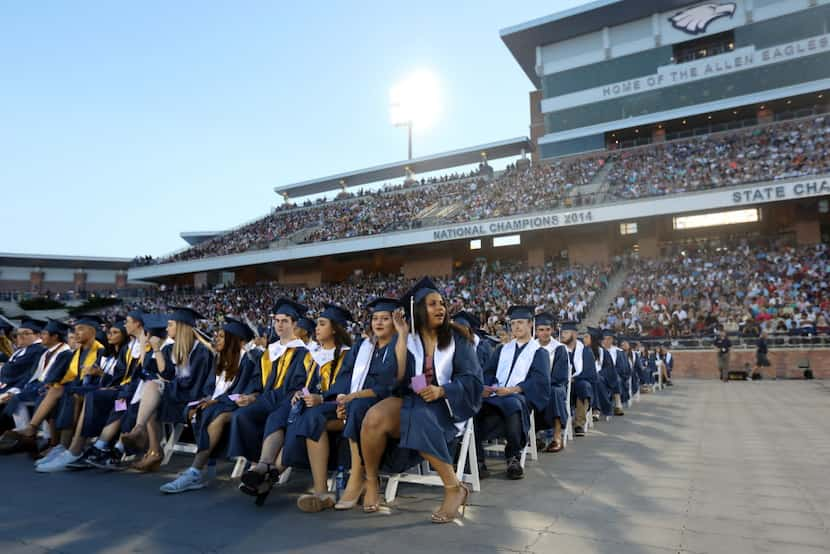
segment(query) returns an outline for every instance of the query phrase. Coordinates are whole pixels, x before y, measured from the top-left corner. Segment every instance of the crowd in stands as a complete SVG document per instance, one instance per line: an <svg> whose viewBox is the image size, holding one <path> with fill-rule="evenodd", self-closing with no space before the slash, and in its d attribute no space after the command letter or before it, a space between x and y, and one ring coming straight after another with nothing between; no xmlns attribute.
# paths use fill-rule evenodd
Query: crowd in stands
<svg viewBox="0 0 830 554"><path fill-rule="evenodd" d="M445 279L436 280L442 292L451 303L450 312L466 310L481 314L488 330L495 335L504 332L507 307L516 304L528 304L543 307L562 319L579 320L585 315L597 293L606 286L615 266L557 266L549 261L544 267L530 268L524 263L507 264L498 262L493 264L478 263ZM246 287L231 287L199 292L164 292L109 309L104 315L109 319L116 319L135 307L150 312L164 312L169 305L190 305L214 324L219 324L222 314L236 314L260 329L267 328L270 311L275 301L282 296L289 296L309 305L313 313L321 313L324 303L336 301L356 314L361 314L367 297L401 296L415 281L396 275L360 275L342 283L324 284L315 288L294 287L288 288L269 283ZM356 317L357 322L366 318Z"/></svg>
<svg viewBox="0 0 830 554"><path fill-rule="evenodd" d="M787 245L782 241L743 241L735 244L720 244L703 243L694 247L685 247L661 259L636 261L627 268L628 274L620 293L610 307L602 326L627 335L677 338L707 336L713 336L716 330L725 329L728 334L747 337L757 337L763 332L770 334L813 335L830 333L830 287L827 276L830 272L830 258L825 244L795 247Z"/></svg>
<svg viewBox="0 0 830 554"><path fill-rule="evenodd" d="M286 204L261 219L166 258L160 262L174 262L268 248L273 242L285 239L298 243L326 241L418 228L424 225L453 223L570 206L581 206L603 201L687 192L768 180L830 172L830 126L823 115L809 119L783 122L751 129L678 141L604 155L557 160L547 164L519 168L514 165L490 180L488 171L410 182L405 185L387 186L378 191L361 191L353 194L343 193L333 200L306 201L302 206ZM580 187L589 183L606 163L610 163L607 177L607 197L580 193ZM138 262L144 265L152 262L143 256Z"/></svg>
<svg viewBox="0 0 830 554"><path fill-rule="evenodd" d="M784 122L723 135L708 136L656 145L621 153L615 158L608 176L609 194L613 197L627 199L695 191L776 179L782 179L830 172L830 157L827 152L830 145L830 124L823 115L812 119Z"/></svg>

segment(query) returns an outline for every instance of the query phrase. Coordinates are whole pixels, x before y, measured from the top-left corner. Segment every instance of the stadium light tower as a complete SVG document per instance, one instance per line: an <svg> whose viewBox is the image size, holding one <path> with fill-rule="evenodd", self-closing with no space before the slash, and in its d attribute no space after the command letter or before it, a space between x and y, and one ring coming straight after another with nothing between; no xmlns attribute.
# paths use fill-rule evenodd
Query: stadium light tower
<svg viewBox="0 0 830 554"><path fill-rule="evenodd" d="M412 144L413 128L425 129L432 125L438 116L440 107L439 88L438 81L434 74L427 70L417 70L391 88L390 93L390 118L394 127L406 127L408 131L408 159L412 160Z"/></svg>

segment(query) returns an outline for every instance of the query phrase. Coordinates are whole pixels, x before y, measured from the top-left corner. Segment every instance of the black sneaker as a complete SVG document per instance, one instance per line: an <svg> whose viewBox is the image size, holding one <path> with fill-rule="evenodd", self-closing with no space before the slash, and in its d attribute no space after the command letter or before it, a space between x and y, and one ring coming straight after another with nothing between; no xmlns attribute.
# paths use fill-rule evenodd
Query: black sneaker
<svg viewBox="0 0 830 554"><path fill-rule="evenodd" d="M130 464L126 462L122 462L123 453L117 450L106 452L101 452L100 458L87 459L87 463L91 466L95 468L107 471L122 471L128 469Z"/></svg>
<svg viewBox="0 0 830 554"><path fill-rule="evenodd" d="M574 436L579 437L583 437L585 436L585 432L584 427L580 426L575 426L574 429Z"/></svg>
<svg viewBox="0 0 830 554"><path fill-rule="evenodd" d="M66 469L76 471L90 469L93 467L87 462L88 458L91 453L93 447L90 447L82 453L81 457L75 461L67 464Z"/></svg>
<svg viewBox="0 0 830 554"><path fill-rule="evenodd" d="M478 467L479 475L479 479L485 479L490 477L490 472L485 463L479 463Z"/></svg>
<svg viewBox="0 0 830 554"><path fill-rule="evenodd" d="M521 466L520 459L517 455L508 460L507 465L507 478L512 480L516 480L524 478L524 472Z"/></svg>

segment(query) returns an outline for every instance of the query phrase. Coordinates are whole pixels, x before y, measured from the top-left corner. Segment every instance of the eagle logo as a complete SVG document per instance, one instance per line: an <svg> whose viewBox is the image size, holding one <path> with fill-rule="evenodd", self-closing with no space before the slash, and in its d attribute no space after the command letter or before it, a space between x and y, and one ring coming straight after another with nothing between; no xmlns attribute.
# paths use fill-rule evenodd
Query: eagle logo
<svg viewBox="0 0 830 554"><path fill-rule="evenodd" d="M711 22L722 17L732 17L736 10L736 4L732 2L719 4L714 2L700 5L683 10L668 19L674 28L693 35L704 33Z"/></svg>

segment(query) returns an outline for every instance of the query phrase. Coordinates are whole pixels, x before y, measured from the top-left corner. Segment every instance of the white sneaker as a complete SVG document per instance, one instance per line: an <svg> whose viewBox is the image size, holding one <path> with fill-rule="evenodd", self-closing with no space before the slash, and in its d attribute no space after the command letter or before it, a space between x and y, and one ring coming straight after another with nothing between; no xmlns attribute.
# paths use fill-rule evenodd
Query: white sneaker
<svg viewBox="0 0 830 554"><path fill-rule="evenodd" d="M205 484L202 478L202 472L194 468L190 467L179 475L175 480L165 484L160 487L160 492L168 494L174 494L204 488Z"/></svg>
<svg viewBox="0 0 830 554"><path fill-rule="evenodd" d="M58 455L52 460L35 467L36 472L44 473L48 473L64 471L67 469L67 465L79 459L82 455L73 455L70 451L66 450Z"/></svg>
<svg viewBox="0 0 830 554"><path fill-rule="evenodd" d="M56 459L54 458L67 450L63 445L57 445L50 450L47 455L40 459L34 462L34 466L37 467L43 464Z"/></svg>

